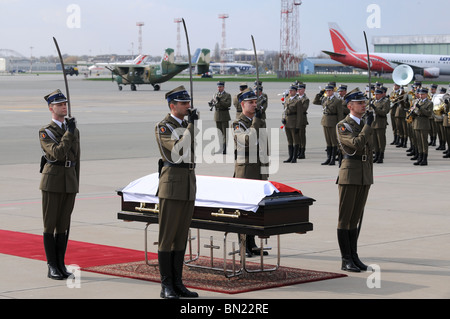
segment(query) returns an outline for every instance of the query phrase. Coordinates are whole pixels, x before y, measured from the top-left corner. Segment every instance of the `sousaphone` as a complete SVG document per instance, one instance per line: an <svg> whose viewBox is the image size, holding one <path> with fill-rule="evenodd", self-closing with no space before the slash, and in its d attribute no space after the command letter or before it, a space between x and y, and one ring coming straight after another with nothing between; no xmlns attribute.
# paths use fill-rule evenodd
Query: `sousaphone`
<svg viewBox="0 0 450 319"><path fill-rule="evenodd" d="M406 85L410 83L414 76L414 72L412 68L408 65L404 64L401 64L395 68L392 74L392 78L394 82L398 85L402 86Z"/></svg>

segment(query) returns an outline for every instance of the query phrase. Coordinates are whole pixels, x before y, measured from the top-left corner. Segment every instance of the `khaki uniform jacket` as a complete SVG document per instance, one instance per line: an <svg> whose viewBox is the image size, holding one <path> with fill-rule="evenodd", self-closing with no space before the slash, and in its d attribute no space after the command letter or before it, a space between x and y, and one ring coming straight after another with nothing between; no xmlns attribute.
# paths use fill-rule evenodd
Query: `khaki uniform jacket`
<svg viewBox="0 0 450 319"><path fill-rule="evenodd" d="M424 99L426 100L419 101L417 104L418 107L415 108L412 115L414 119L412 124L413 129L418 130L430 130L431 128L429 119L433 111L433 103L428 99Z"/></svg>
<svg viewBox="0 0 450 319"><path fill-rule="evenodd" d="M216 93L214 97L215 98L217 102L215 106L214 121L219 122L223 122L230 121L231 118L229 112L231 105L232 99L230 94L224 91L220 95Z"/></svg>
<svg viewBox="0 0 450 319"><path fill-rule="evenodd" d="M345 119L339 122L337 126L337 133L339 144L339 146L344 157L340 166L338 178L336 183L342 185L348 184L357 185L369 185L373 184L373 167L372 144L372 139L373 129L369 125L364 125L364 121L362 120L360 125L358 124L348 115ZM354 155L356 159L346 159L344 155Z"/></svg>
<svg viewBox="0 0 450 319"><path fill-rule="evenodd" d="M267 141L260 143L260 129L263 124L262 120L256 117L252 120L243 114L238 117L240 118L233 122L232 127L234 136L235 148L235 167L234 178L260 179L267 179L267 175L261 173L261 167L265 165L261 161L261 155L264 156L263 162L268 164L267 157L267 150L263 149L267 143Z"/></svg>
<svg viewBox="0 0 450 319"><path fill-rule="evenodd" d="M303 110L302 109L302 104L298 96L293 96L295 97L286 97L285 104L285 119L286 121L285 128L295 128L299 129L301 127Z"/></svg>
<svg viewBox="0 0 450 319"><path fill-rule="evenodd" d="M375 100L373 104L375 114L375 118L374 121L371 126L374 129L382 129L387 127L387 114L389 113L390 109L390 102L388 98L384 97L379 100Z"/></svg>
<svg viewBox="0 0 450 319"><path fill-rule="evenodd" d="M161 122L156 125L155 130L156 139L163 161L173 164L183 164L194 163L195 135L198 131L193 124L184 121L181 126L169 113ZM163 167L161 173L159 180L159 187L157 197L162 198L177 200L195 200L196 190L196 181L195 170L184 167Z"/></svg>
<svg viewBox="0 0 450 319"><path fill-rule="evenodd" d="M79 193L80 165L80 136L77 128L73 134L60 128L57 124L53 122L43 127L39 130L40 144L47 162L43 168L40 185L40 189L47 192L66 193ZM67 167L60 165L53 165L51 162L65 163L67 161L74 163L72 167Z"/></svg>
<svg viewBox="0 0 450 319"><path fill-rule="evenodd" d="M242 107L238 99L238 95L235 95L233 99L233 105L235 106L236 110L236 116L237 114L236 118L238 118L240 114L241 112L242 114Z"/></svg>
<svg viewBox="0 0 450 319"><path fill-rule="evenodd" d="M308 121L307 117L307 113L309 106L310 101L308 97L307 97L305 93L302 97L299 97L300 103L301 104L300 115L301 118L300 123L301 126L305 126L309 124Z"/></svg>
<svg viewBox="0 0 450 319"><path fill-rule="evenodd" d="M322 105L323 111L323 115L321 121L321 125L325 127L335 127L338 122L338 118L343 116L339 114L342 112L341 101L333 95L332 97L322 96L319 94L317 94L312 104Z"/></svg>

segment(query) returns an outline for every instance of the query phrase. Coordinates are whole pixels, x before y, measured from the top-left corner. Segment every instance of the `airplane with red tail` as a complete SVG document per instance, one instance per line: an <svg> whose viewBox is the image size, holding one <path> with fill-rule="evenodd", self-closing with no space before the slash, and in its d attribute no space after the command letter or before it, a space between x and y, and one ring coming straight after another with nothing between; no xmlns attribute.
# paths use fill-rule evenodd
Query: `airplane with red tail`
<svg viewBox="0 0 450 319"><path fill-rule="evenodd" d="M370 70L383 73L392 73L395 68L400 65L405 64L411 67L414 73L422 76L425 78L436 78L442 75L450 75L450 56L446 55L416 54L384 53L370 53ZM332 59L346 65L368 70L367 59L367 52L360 51L360 52L355 51L354 47L336 23L329 23L329 29L334 50L334 52L328 51L322 51Z"/></svg>

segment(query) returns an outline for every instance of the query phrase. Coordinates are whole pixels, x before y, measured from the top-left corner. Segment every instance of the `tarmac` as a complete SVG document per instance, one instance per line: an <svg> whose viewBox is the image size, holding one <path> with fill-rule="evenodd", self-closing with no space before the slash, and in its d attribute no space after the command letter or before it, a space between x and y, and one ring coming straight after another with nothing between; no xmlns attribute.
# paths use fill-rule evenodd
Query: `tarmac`
<svg viewBox="0 0 450 319"><path fill-rule="evenodd" d="M199 301L208 299L241 302L247 300L294 299L446 299L450 297L450 215L448 193L450 174L450 160L442 158L442 152L430 146L428 166L414 166L403 149L388 144L394 139L390 125L387 130L387 144L384 164L374 164L374 183L371 188L364 216L358 250L360 258L374 270L358 273L347 273L347 277L231 295L199 290ZM152 86L141 86L133 93L128 87L119 92L115 83L86 81L81 77L69 77L72 114L76 118L81 134L82 157L80 190L72 217L71 240L142 250L144 246L144 224L136 222L126 223L117 219L120 203L116 190L145 175L156 172L159 155L155 141L154 126L169 112L163 94L180 84L190 87L188 82L163 82L161 91L153 91ZM270 132L273 170L269 179L295 187L316 201L310 208L310 219L315 229L305 234L281 235L281 265L285 266L340 273L340 256L336 235L338 196L336 181L338 166L323 166L325 143L320 122L322 108L311 103L321 84L307 83L306 93L311 100L308 117L306 158L295 163L282 163L287 155L287 143L281 124L282 107L279 94L288 88L288 83L267 83L262 84L269 97L268 126ZM51 120L43 96L58 88L65 92L62 75L18 76L0 76L0 149L0 221L0 229L42 235L42 223L39 164L41 154L38 137L38 129ZM81 280L78 288L69 288L65 281L48 280L46 262L0 254L0 299L159 299L160 284L81 271ZM194 105L201 111L203 133L215 125L207 103L216 90L215 82L194 82ZM233 176L233 164L227 156L217 155L211 159L204 151L196 170L199 175ZM219 245L223 237L221 232L201 231L201 238L208 241L211 235ZM226 91L237 95L239 82L227 82ZM269 264L277 262L273 250L265 261ZM150 236L157 236L157 224L149 227ZM213 143L211 136L204 133L203 144ZM364 88L365 84L349 84L349 89L356 87ZM275 238L269 238L269 245L275 246ZM237 241L237 236L229 236L229 241ZM156 253L156 246L150 246L149 250Z"/></svg>

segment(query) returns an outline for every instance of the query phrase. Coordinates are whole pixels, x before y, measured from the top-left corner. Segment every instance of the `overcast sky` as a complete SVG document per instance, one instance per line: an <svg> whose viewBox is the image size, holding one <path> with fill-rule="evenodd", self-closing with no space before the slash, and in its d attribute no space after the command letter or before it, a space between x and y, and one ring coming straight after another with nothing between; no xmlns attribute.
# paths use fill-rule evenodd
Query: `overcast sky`
<svg viewBox="0 0 450 319"><path fill-rule="evenodd" d="M74 55L89 54L93 55L114 53L121 54L138 53L138 28L135 22L144 22L143 31L143 53L161 56L166 47L177 48L177 24L173 22L175 18L184 18L187 24L192 52L198 47L205 47L214 50L215 45L222 43L222 20L217 17L224 12L230 16L226 21L226 47L243 48L252 49L251 34L255 38L257 50L280 50L280 32L281 0L275 0L169 0L131 0L123 1L109 0L41 0L37 1L25 0L0 0L0 49L8 49L15 50L26 56L36 56L57 55L52 36L57 37L62 53ZM336 22L358 48L365 49L363 31L367 33L370 44L373 36L388 35L409 35L450 34L450 0L431 0L425 1L407 0L303 0L299 9L300 51L308 56L315 56L323 50L331 50L332 46L328 29L328 22ZM184 32L182 34L181 49L182 55L187 53Z"/></svg>

